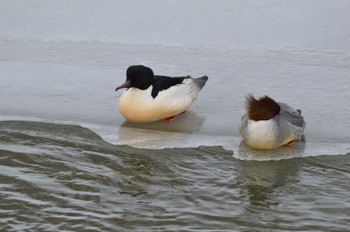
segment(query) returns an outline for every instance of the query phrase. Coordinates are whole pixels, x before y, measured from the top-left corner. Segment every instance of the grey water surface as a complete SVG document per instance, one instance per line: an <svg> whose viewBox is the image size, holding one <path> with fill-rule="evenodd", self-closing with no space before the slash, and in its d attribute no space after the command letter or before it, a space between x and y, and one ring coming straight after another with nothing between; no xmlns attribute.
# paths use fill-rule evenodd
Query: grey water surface
<svg viewBox="0 0 350 232"><path fill-rule="evenodd" d="M219 147L180 148L157 150L138 149L127 146L113 145L106 142L93 132L80 126L62 125L34 122L12 121L2 121L0 125L0 223L1 231L160 231L211 230L224 231L347 231L349 227L350 210L349 191L350 160L348 155L324 156L273 161L246 161L233 158L231 152Z"/></svg>

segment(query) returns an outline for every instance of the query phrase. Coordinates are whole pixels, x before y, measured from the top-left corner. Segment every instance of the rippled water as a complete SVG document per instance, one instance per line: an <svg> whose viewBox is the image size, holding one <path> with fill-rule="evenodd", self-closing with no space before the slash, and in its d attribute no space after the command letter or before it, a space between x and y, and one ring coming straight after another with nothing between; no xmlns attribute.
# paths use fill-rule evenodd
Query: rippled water
<svg viewBox="0 0 350 232"><path fill-rule="evenodd" d="M350 101L350 40L349 13L350 1L342 0L275 1L155 0L150 1L138 0L13 1L3 0L0 10L0 231L267 231L349 231L350 225ZM125 69L132 64L143 64L151 67L156 74L176 76L185 75L199 76L208 75L209 80L188 112L180 116L172 123L161 122L138 124L126 123L118 111L117 102L121 94L113 89L125 81ZM280 101L301 109L306 122L305 138L294 145L270 151L257 151L242 144L238 130L241 116L244 112L244 97L251 93L258 97L266 94Z"/></svg>
<svg viewBox="0 0 350 232"><path fill-rule="evenodd" d="M234 158L232 152L216 146L207 147L149 150L109 144L92 131L78 126L18 121L2 121L0 125L0 231L126 231L177 231L181 230L280 231L345 231L349 229L350 208L349 191L350 155L323 156L272 161L245 161Z"/></svg>

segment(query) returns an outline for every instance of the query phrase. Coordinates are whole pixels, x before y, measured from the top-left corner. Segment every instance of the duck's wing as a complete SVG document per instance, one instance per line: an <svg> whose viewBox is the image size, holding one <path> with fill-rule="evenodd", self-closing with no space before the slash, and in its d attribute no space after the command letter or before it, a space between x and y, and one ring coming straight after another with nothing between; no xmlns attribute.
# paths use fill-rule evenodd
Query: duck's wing
<svg viewBox="0 0 350 232"><path fill-rule="evenodd" d="M153 88L151 93L153 98L157 97L160 91L162 91L170 88L170 87L178 85L183 83L183 81L187 78L191 78L189 77L171 77L165 76L155 75L154 78Z"/></svg>
<svg viewBox="0 0 350 232"><path fill-rule="evenodd" d="M280 115L290 123L295 126L297 127L304 128L305 126L305 122L303 116L301 115L301 111L300 109L296 109L292 107L287 104L279 102L278 104L282 107L281 108Z"/></svg>
<svg viewBox="0 0 350 232"><path fill-rule="evenodd" d="M283 114L283 118L287 120L288 122L297 127L304 128L305 126L305 122L303 116L286 111L280 113L281 117Z"/></svg>
<svg viewBox="0 0 350 232"><path fill-rule="evenodd" d="M188 85L187 89L194 89L191 91L195 91L197 95L199 91L203 88L206 83L208 79L208 76L204 76L197 78L193 78L190 76L178 77L174 77L162 76L156 75L155 78L152 91L152 96L153 98L157 97L160 91L166 90L174 86L181 85L183 84Z"/></svg>

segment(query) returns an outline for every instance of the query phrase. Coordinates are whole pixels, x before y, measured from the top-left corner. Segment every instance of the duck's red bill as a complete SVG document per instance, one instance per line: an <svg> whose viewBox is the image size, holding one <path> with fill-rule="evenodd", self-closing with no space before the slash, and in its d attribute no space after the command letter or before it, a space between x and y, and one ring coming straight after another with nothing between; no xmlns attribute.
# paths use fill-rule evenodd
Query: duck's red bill
<svg viewBox="0 0 350 232"><path fill-rule="evenodd" d="M124 88L129 88L131 85L131 81L129 81L131 80L127 81L123 84L121 86L117 87L115 91L119 91L117 90Z"/></svg>

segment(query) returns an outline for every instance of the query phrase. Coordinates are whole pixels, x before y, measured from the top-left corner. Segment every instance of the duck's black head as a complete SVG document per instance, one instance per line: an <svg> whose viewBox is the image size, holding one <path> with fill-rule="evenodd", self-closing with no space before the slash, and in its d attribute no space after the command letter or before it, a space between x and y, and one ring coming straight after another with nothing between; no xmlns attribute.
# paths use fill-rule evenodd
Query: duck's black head
<svg viewBox="0 0 350 232"><path fill-rule="evenodd" d="M116 88L116 91L123 88L129 88L134 87L142 90L146 90L147 89L153 84L154 80L154 75L152 70L148 67L141 65L139 65L129 66L126 72L126 77L127 75L126 81L124 84Z"/></svg>

